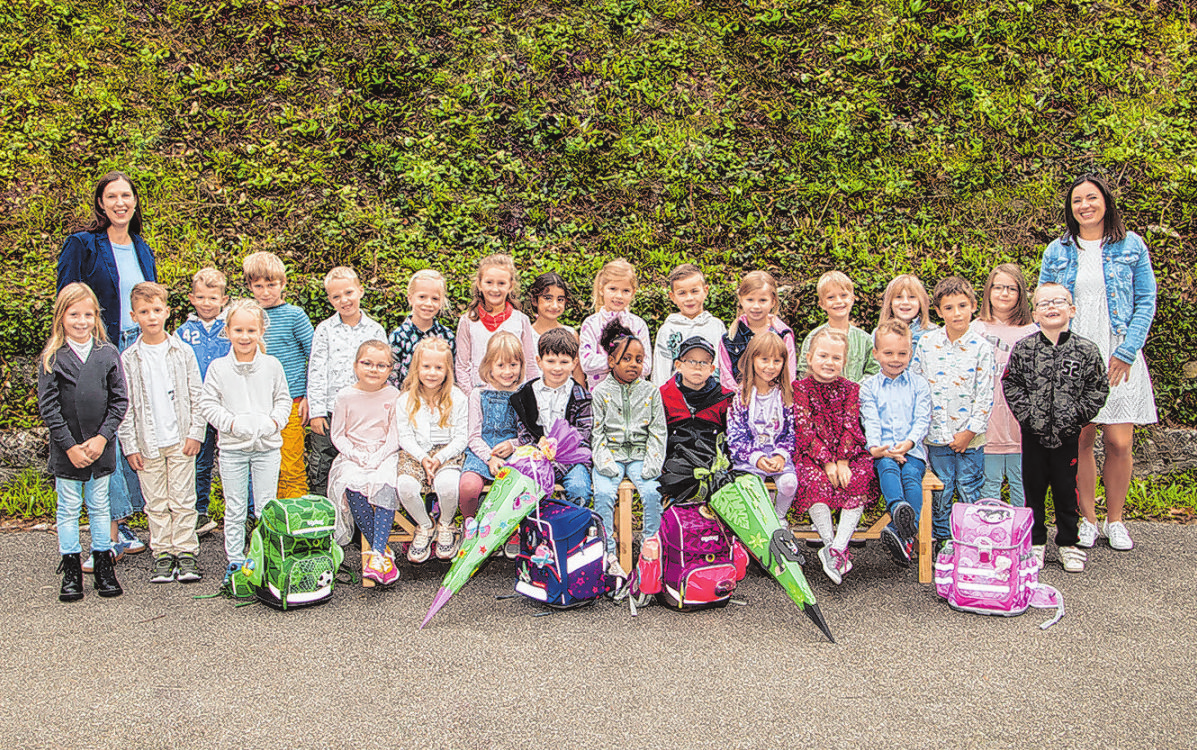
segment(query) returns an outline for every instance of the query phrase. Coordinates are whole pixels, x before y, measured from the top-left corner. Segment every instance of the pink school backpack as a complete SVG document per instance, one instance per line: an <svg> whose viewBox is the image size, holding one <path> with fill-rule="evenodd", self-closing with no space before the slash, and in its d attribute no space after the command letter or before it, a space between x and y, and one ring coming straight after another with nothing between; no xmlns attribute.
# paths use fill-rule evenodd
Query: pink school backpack
<svg viewBox="0 0 1197 750"><path fill-rule="evenodd" d="M987 499L974 504L957 503L952 506L950 525L952 538L942 549L935 563L934 581L938 595L944 598L953 609L987 615L1014 616L1022 614L1030 607L1058 609L1055 617L1039 626L1044 629L1058 622L1064 613L1062 595L1055 588L1038 582L1039 565L1031 549L1033 514L1030 508L1017 508L997 500Z"/></svg>
<svg viewBox="0 0 1197 750"><path fill-rule="evenodd" d="M656 561L640 560L635 576L634 588L638 594L656 594L659 602L675 610L692 611L726 606L738 582L745 577L748 560L747 551L716 515L701 504L673 504L663 512L659 533L661 555Z"/></svg>

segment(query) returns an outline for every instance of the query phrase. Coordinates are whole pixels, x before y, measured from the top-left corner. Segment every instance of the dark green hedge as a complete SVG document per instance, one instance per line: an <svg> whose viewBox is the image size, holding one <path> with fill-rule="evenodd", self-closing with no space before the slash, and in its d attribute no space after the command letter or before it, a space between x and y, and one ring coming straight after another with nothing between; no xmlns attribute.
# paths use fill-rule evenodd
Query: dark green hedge
<svg viewBox="0 0 1197 750"><path fill-rule="evenodd" d="M1197 397L1182 373L1197 340L1193 276L1197 185L1194 28L1187 4L1173 0L938 2L927 0L590 1L586 2L211 0L205 2L20 0L0 7L0 242L5 249L0 300L0 358L34 352L46 333L55 255L68 228L86 219L89 189L105 170L121 167L135 176L144 192L148 240L160 253L163 280L181 295L193 270L212 262L233 275L245 253L266 249L282 254L292 272L291 299L324 316L317 279L333 264L351 263L369 280L371 310L390 325L402 315L402 286L412 269L434 265L450 277L453 302L462 305L476 259L495 250L513 253L529 281L541 269L559 269L579 293L568 319L581 320L592 274L606 259L624 255L645 271L638 312L659 319L669 308L659 284L673 264L697 260L713 277L712 309L729 318L734 280L745 268L768 267L791 289L784 314L800 332L818 321L812 285L821 271L839 267L857 280L861 322L875 321L879 292L894 273L914 270L928 283L957 272L980 284L996 262L1016 260L1031 273L1045 244L1061 230L1061 189L1078 172L1097 169L1115 183L1131 227L1147 237L1161 283L1159 312L1148 350L1164 416L1186 424L1197 420ZM19 381L1 391L0 425L20 424L30 411Z"/></svg>

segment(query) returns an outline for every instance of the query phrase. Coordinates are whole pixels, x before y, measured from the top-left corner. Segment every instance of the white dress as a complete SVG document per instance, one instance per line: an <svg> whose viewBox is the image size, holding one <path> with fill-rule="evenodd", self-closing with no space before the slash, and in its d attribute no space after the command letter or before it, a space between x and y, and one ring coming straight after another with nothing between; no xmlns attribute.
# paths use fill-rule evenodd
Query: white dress
<svg viewBox="0 0 1197 750"><path fill-rule="evenodd" d="M1104 273L1100 240L1078 240L1078 266L1074 298L1077 314L1070 327L1073 332L1094 342L1100 350L1104 361L1108 364L1112 353L1126 337L1114 335L1109 321L1108 302ZM1149 373L1142 350L1137 353L1127 381L1111 389L1105 405L1092 421L1098 424L1151 424L1157 422L1157 412Z"/></svg>

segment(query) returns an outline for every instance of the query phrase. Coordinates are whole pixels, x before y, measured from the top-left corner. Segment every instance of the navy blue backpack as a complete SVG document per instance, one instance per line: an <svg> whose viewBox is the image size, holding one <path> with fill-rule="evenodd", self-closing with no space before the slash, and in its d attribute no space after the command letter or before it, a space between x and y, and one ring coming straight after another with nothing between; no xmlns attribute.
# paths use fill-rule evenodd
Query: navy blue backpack
<svg viewBox="0 0 1197 750"><path fill-rule="evenodd" d="M610 590L610 582L605 570L606 535L599 516L592 511L561 500L546 498L520 525L519 575L515 587L516 592L553 608L566 609L590 604Z"/></svg>

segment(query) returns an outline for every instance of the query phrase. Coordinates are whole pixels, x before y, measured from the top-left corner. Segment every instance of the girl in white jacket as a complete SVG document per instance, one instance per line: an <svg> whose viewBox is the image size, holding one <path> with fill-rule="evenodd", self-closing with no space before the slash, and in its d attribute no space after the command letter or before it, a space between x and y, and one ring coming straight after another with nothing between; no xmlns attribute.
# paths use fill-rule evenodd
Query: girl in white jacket
<svg viewBox="0 0 1197 750"><path fill-rule="evenodd" d="M249 505L250 480L252 476L254 513L256 517L265 503L274 497L277 490L282 444L281 429L288 421L291 410L291 399L282 365L276 358L267 354L264 339L267 320L264 310L254 300L242 299L231 304L226 314L225 333L231 342L231 353L213 361L209 367L200 401L200 414L218 430L219 466L225 502L225 548L228 565L226 577L239 568L245 558L245 523Z"/></svg>

